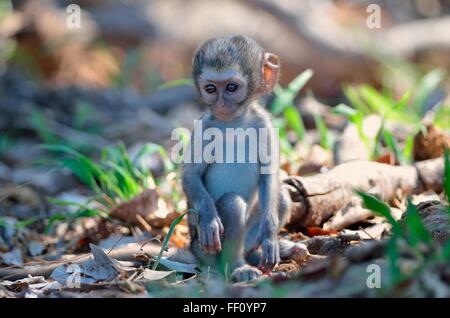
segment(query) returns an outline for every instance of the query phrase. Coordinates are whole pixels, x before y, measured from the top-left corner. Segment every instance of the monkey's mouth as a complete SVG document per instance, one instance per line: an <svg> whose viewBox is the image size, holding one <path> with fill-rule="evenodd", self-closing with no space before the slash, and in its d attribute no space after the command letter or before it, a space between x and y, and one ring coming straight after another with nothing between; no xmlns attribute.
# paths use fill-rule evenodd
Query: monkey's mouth
<svg viewBox="0 0 450 318"><path fill-rule="evenodd" d="M234 119L235 118L234 113L219 113L217 112L213 115L215 115L215 117L223 121L230 121Z"/></svg>
<svg viewBox="0 0 450 318"><path fill-rule="evenodd" d="M228 108L214 108L213 111L214 115L220 119L229 120L234 118L236 114L236 111L232 109Z"/></svg>

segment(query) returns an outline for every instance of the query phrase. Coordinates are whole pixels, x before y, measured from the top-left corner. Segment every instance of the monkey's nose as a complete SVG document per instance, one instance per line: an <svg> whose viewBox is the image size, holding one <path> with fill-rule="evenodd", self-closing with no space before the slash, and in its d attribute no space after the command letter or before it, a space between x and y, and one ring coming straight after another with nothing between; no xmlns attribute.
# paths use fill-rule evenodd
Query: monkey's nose
<svg viewBox="0 0 450 318"><path fill-rule="evenodd" d="M221 112L226 112L227 110L226 104L224 100L224 99L219 97L216 103L216 108Z"/></svg>
<svg viewBox="0 0 450 318"><path fill-rule="evenodd" d="M220 94L217 99L216 103L216 107L221 108L219 109L225 108L225 102L223 96Z"/></svg>

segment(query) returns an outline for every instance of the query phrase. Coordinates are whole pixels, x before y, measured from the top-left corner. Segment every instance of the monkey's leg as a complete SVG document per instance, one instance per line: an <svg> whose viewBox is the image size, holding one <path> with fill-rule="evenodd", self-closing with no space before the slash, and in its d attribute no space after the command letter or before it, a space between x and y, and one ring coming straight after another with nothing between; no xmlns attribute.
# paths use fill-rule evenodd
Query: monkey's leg
<svg viewBox="0 0 450 318"><path fill-rule="evenodd" d="M279 241L280 253L280 258L284 260L303 260L309 253L307 248L305 244L299 242L295 242L288 240L284 239L280 239Z"/></svg>
<svg viewBox="0 0 450 318"><path fill-rule="evenodd" d="M222 250L219 256L219 262L222 266L228 262L231 273L231 279L234 281L242 281L255 279L262 274L257 268L247 265L244 259L244 240L246 227L245 222L247 205L243 198L234 193L226 193L215 203L224 228L224 235L222 245Z"/></svg>

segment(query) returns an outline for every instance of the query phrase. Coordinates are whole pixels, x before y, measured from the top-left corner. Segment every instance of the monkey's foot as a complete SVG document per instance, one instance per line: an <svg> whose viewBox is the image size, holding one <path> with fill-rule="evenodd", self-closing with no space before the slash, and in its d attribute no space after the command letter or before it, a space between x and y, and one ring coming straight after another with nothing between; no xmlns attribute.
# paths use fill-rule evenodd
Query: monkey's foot
<svg viewBox="0 0 450 318"><path fill-rule="evenodd" d="M309 254L309 252L305 244L298 242L294 242L287 240L283 239L279 241L280 249L280 257L285 260L289 260L292 259L298 262L303 261Z"/></svg>
<svg viewBox="0 0 450 318"><path fill-rule="evenodd" d="M262 275L262 272L257 268L246 264L236 268L233 272L231 276L231 280L234 282L239 282L255 280L256 279Z"/></svg>

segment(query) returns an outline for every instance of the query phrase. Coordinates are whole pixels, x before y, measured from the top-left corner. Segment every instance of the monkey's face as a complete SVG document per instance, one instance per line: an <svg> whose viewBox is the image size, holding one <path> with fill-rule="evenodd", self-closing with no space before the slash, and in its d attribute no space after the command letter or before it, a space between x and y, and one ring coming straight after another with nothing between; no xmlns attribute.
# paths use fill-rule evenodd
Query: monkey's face
<svg viewBox="0 0 450 318"><path fill-rule="evenodd" d="M199 77L198 82L198 88L204 102L209 105L214 116L218 119L224 121L230 121L238 117L244 110L243 103L247 97L248 87L247 80L238 69L230 68L220 71L210 68L205 68Z"/></svg>

